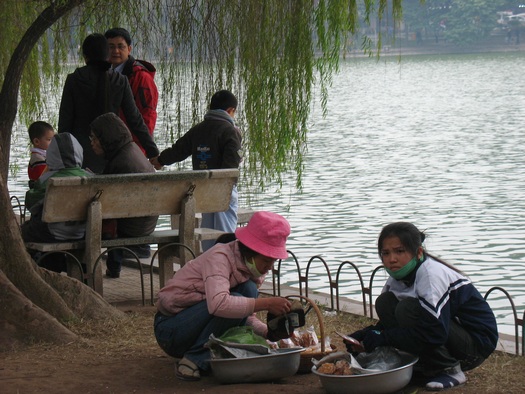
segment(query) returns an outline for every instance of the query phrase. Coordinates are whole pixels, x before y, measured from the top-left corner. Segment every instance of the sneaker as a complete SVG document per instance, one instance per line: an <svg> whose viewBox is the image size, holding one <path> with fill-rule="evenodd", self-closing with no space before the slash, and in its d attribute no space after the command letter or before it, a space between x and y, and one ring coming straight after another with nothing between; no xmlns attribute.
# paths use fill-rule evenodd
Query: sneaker
<svg viewBox="0 0 525 394"><path fill-rule="evenodd" d="M120 277L120 272L112 271L111 271L107 269L106 272L106 277L111 278L115 278L115 279Z"/></svg>
<svg viewBox="0 0 525 394"><path fill-rule="evenodd" d="M461 369L460 365L444 370L442 373L432 378L426 385L426 389L432 391L439 391L459 386L465 383L467 379L465 375Z"/></svg>

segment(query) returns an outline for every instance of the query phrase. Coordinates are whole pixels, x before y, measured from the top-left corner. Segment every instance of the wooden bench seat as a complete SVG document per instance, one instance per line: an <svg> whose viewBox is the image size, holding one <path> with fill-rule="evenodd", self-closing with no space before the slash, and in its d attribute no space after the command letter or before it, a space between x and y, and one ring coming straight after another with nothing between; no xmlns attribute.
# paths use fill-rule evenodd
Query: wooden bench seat
<svg viewBox="0 0 525 394"><path fill-rule="evenodd" d="M103 248L144 244L156 244L160 246L175 242L183 244L196 251L198 242L217 238L223 232L212 229L196 228L196 214L225 211L228 207L232 189L238 178L238 169L227 169L223 170L164 172L148 174L104 175L89 177L49 178L45 197L42 218L47 223L86 220L86 240L54 243L26 243L26 248L42 252L57 251L81 251L82 261L86 266L88 283L96 290L102 294L102 272L99 265L97 272L93 272L94 265ZM120 238L109 240L101 240L102 219L113 219L150 216L156 215L178 215L178 229L158 230L147 236L132 238ZM159 278L161 286L173 275L173 262L161 253L159 257ZM179 257L181 266L191 257L190 251L181 250ZM253 211L241 212L242 220L249 220Z"/></svg>

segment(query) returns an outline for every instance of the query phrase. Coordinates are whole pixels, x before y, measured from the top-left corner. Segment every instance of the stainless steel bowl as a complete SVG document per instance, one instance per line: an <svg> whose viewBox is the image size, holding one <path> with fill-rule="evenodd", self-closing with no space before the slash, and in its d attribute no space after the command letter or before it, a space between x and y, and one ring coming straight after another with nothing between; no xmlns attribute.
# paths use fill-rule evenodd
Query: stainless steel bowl
<svg viewBox="0 0 525 394"><path fill-rule="evenodd" d="M312 372L318 376L324 389L330 394L344 394L348 393L357 394L380 394L396 392L406 386L411 380L413 370L413 366L418 360L417 356L404 352L400 351L399 354L401 358L400 366L396 368L386 371L359 375L330 375L319 373L314 365Z"/></svg>
<svg viewBox="0 0 525 394"><path fill-rule="evenodd" d="M301 348L292 348L288 349L278 349L276 353L246 358L216 359L210 360L211 368L214 376L222 383L237 383L256 382L271 381L294 375L298 370L300 362L300 353L305 349Z"/></svg>

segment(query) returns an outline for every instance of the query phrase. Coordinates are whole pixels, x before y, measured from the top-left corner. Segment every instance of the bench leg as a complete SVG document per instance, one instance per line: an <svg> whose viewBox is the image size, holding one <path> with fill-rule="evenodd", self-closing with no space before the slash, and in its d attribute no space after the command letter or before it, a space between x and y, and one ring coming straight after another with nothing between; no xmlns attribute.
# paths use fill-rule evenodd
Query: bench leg
<svg viewBox="0 0 525 394"><path fill-rule="evenodd" d="M102 221L101 203L97 200L91 202L88 207L88 211L86 227L86 248L84 258L84 262L86 266L88 277L88 284L101 295L103 294L102 264L98 264L96 271L93 273L95 263L101 252L101 243Z"/></svg>
<svg viewBox="0 0 525 394"><path fill-rule="evenodd" d="M158 256L159 262L159 282L160 288L164 287L167 281L173 277L174 273L173 264L173 260L175 257L173 252L175 248L167 247L163 247L159 243L158 248L159 252Z"/></svg>

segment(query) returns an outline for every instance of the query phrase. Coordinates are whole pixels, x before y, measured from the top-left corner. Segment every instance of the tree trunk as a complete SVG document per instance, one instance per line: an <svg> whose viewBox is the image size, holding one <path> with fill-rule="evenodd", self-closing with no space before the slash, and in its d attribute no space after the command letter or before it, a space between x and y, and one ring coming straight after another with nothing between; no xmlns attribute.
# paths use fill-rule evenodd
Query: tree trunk
<svg viewBox="0 0 525 394"><path fill-rule="evenodd" d="M37 267L25 249L18 224L11 206L3 178L0 173L0 212L7 212L0 216L0 338L0 352L20 345L22 340L35 341L48 341L59 343L69 342L77 337L59 322L80 318L89 319L109 318L110 319L121 318L125 315L113 307L89 287L75 279Z"/></svg>
<svg viewBox="0 0 525 394"><path fill-rule="evenodd" d="M58 344L65 344L77 340L78 337L43 310L29 301L9 280L1 270L0 273L0 351L7 351L14 350L34 341L41 341L50 342Z"/></svg>
<svg viewBox="0 0 525 394"><path fill-rule="evenodd" d="M18 224L11 206L7 185L12 128L17 112L17 101L22 73L30 52L46 30L69 11L85 2L87 0L68 0L57 4L53 3L42 12L24 34L12 55L4 77L0 98L0 212L4 212L0 219L0 351L14 348L24 343L44 341L58 343L67 343L78 337L59 322L79 318L122 318L124 314L111 306L89 287L74 279L38 268L25 249Z"/></svg>

